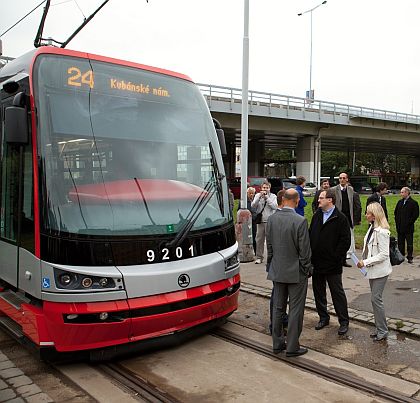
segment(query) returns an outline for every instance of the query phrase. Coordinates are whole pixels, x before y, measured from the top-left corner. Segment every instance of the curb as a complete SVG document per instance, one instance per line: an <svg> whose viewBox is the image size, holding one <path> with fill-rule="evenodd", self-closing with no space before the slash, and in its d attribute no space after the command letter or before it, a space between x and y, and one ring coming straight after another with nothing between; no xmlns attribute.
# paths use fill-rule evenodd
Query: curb
<svg viewBox="0 0 420 403"><path fill-rule="evenodd" d="M420 322L414 322L407 320L387 317L388 328L405 334L420 338ZM269 299L271 296L271 289L247 283L241 282L240 290L247 293L257 295ZM374 325L374 315L372 313L351 308L348 308L349 318L363 323ZM313 298L306 298L305 308L316 311L315 302ZM333 304L329 303L327 305L328 314L329 313L335 316Z"/></svg>

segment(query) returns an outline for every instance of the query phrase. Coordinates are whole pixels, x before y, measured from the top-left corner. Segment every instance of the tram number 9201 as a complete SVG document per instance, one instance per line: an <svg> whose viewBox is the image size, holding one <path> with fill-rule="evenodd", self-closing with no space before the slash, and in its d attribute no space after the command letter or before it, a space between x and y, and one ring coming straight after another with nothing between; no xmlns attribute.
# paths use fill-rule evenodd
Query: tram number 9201
<svg viewBox="0 0 420 403"><path fill-rule="evenodd" d="M160 261L168 261L178 259L193 257L195 256L194 245L191 245L188 249L184 250L179 246L175 248L174 253L170 253L170 250L167 248L162 248L158 255L153 249L149 249L146 251L147 261L151 263L154 262L160 258Z"/></svg>

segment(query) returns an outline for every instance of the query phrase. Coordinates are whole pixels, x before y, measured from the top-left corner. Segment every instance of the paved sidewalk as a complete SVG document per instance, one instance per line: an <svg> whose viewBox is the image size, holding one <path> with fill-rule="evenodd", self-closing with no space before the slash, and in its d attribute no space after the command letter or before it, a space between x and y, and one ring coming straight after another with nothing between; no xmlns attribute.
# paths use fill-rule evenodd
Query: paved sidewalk
<svg viewBox="0 0 420 403"><path fill-rule="evenodd" d="M41 389L12 362L4 353L0 352L0 402L19 403L41 403L54 402L47 394L43 393Z"/></svg>
<svg viewBox="0 0 420 403"><path fill-rule="evenodd" d="M398 266L394 266L384 291L384 302L389 328L398 331L415 336L420 337L420 257L416 257L413 264L405 262ZM371 303L369 282L355 266L350 268L343 268L343 284L347 296L349 308L349 315L351 319L370 324L374 323ZM271 293L272 283L266 279L265 262L257 265L253 262L241 263L241 290L269 298ZM306 304L306 308L315 310L315 303L313 298L312 285L310 279ZM329 309L330 314L335 314L330 295L328 293ZM361 251L355 253L360 257Z"/></svg>

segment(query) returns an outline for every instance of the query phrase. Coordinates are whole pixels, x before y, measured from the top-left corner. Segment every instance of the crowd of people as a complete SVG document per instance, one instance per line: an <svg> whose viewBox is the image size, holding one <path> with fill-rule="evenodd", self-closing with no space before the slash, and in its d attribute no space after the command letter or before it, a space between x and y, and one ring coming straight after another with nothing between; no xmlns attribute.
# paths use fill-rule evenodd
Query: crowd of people
<svg viewBox="0 0 420 403"><path fill-rule="evenodd" d="M367 200L365 214L366 219L370 225L365 237L360 261L355 254L354 226L361 224L362 208L359 196L350 185L348 173L341 172L338 186L331 187L328 180L323 180L312 204L313 215L309 227L304 215L304 208L307 204L302 193L305 182L305 177L296 177L296 189L281 190L276 196L270 192L270 182L264 181L261 185L261 191L257 193L253 187L247 189L248 207L252 215L253 244L256 264L263 264L265 241L267 245L267 258L266 262L267 278L273 282L273 290L270 305L270 329L272 336L274 354L285 350L288 357L295 357L306 353L307 349L300 346L299 339L302 330L308 279L312 276L312 287L319 320L314 329L320 330L329 325L330 317L328 313L326 288L328 284L339 325L338 334L342 336L348 332L349 324L348 304L342 281L343 267L353 267L347 260L352 259L365 274L370 284L372 305L376 329L371 335L373 341L380 342L389 337L382 295L388 278L392 271L389 255L390 231L386 201L387 183L380 183L373 194ZM419 216L419 204L410 197L410 188L402 187L401 197L394 210L399 249L409 263L413 263L413 244L414 224ZM287 338L285 330L287 325Z"/></svg>

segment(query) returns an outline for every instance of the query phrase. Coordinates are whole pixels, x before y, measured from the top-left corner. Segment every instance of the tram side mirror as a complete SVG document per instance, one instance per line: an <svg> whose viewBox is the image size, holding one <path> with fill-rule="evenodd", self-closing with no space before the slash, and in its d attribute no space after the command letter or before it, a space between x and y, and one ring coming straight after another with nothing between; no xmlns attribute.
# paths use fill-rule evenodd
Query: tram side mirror
<svg viewBox="0 0 420 403"><path fill-rule="evenodd" d="M25 107L15 106L10 106L5 109L5 142L25 145L23 144L28 144L28 129L27 112Z"/></svg>
<svg viewBox="0 0 420 403"><path fill-rule="evenodd" d="M214 118L213 117L213 121L218 139L219 144L220 146L221 152L223 156L227 155L227 151L225 139L224 132L219 121Z"/></svg>

